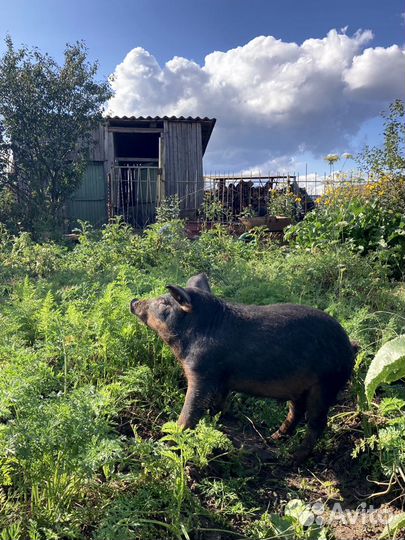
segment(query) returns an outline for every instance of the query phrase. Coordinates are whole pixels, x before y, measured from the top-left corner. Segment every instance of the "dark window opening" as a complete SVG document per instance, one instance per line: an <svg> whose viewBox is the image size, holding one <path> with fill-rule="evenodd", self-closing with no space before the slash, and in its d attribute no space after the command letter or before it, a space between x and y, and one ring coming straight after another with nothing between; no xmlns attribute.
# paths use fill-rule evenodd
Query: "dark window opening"
<svg viewBox="0 0 405 540"><path fill-rule="evenodd" d="M142 121L136 121L131 120L130 122L124 121L118 118L118 119L110 118L108 125L112 127L121 127L144 128L158 128L163 129L164 125L163 121L154 121L152 120L148 122Z"/></svg>
<svg viewBox="0 0 405 540"><path fill-rule="evenodd" d="M115 152L116 159L119 160L120 165L128 164L137 165L158 165L159 153L159 133L118 133L120 132L114 134Z"/></svg>

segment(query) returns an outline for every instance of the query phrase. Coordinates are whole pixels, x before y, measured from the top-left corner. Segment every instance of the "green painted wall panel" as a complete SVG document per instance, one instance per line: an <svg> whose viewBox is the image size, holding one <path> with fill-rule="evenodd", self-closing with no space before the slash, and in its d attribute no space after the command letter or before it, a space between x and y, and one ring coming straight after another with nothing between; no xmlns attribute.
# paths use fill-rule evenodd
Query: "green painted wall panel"
<svg viewBox="0 0 405 540"><path fill-rule="evenodd" d="M72 195L67 204L67 217L71 225L75 226L78 219L90 222L93 226L98 227L102 226L107 220L107 181L104 174L104 162L90 162L87 167L81 186Z"/></svg>

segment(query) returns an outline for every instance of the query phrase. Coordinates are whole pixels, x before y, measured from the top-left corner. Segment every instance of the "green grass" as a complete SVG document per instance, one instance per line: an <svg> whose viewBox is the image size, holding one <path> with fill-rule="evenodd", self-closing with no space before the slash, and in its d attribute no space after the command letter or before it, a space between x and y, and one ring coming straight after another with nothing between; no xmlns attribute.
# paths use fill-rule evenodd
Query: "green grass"
<svg viewBox="0 0 405 540"><path fill-rule="evenodd" d="M284 472L272 483L274 470L247 448L239 448L223 432L221 420L202 422L196 432L181 433L174 424L182 405L186 383L171 351L149 330L129 314L129 301L134 297L151 297L165 292L167 283L184 284L188 277L204 270L209 276L215 293L234 302L262 304L291 301L320 307L339 319L351 336L363 346L362 358L348 399L355 403L371 356L383 342L404 331L405 284L391 282L383 263L371 256L359 256L343 246L308 251L263 244L247 244L237 241L220 228L205 233L194 243L183 237L181 221L151 227L143 236L134 235L122 222L110 225L100 234L85 228L79 245L34 244L26 233L14 239L3 231L0 243L0 540L85 539L109 540L204 537L204 530L219 529L224 538L266 538L288 524L296 538L316 538L317 531L302 528L292 517L281 522L269 517L269 487L289 498L305 498L306 490L289 487L284 478L289 472L288 450L296 444L296 438L278 449L278 464ZM228 404L240 439L254 427L265 439L285 415L285 405L234 395ZM340 451L335 440L345 426L335 421L320 446L328 456ZM382 475L377 456L365 445L366 454L359 454L364 476L371 470ZM278 514L285 503L278 499L270 510Z"/></svg>

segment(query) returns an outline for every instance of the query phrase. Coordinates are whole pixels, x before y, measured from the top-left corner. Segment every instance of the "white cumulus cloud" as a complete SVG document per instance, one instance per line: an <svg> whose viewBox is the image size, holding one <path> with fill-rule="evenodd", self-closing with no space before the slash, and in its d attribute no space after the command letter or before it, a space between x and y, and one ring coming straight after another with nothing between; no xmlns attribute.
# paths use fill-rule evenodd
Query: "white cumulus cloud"
<svg viewBox="0 0 405 540"><path fill-rule="evenodd" d="M113 84L115 95L110 102L110 113L117 115L163 115L208 116L217 118L217 125L208 149L206 162L213 167L235 170L247 169L262 163L269 163L283 156L292 156L305 151L319 156L330 151L348 150L350 138L357 132L364 121L377 115L388 102L404 96L405 51L398 46L366 48L373 37L371 30L359 31L350 37L345 30L331 30L324 38L308 39L301 44L284 42L272 36L259 36L242 46L223 52L216 51L206 56L203 67L183 57L174 57L161 67L151 53L139 47L132 49L115 69Z"/></svg>
<svg viewBox="0 0 405 540"><path fill-rule="evenodd" d="M393 98L393 89L397 89L399 93L397 97L403 96L405 89L405 76L404 53L396 44L388 48L379 47L366 49L361 55L354 57L351 67L345 73L344 79L348 86L349 91L351 91L353 98L367 99L379 101L389 100Z"/></svg>

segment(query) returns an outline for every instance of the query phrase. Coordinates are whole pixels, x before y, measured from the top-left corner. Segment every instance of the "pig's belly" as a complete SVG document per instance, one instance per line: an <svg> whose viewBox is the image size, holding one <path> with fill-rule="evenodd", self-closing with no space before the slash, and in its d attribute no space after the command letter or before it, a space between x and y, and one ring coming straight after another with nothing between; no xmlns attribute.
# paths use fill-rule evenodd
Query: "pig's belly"
<svg viewBox="0 0 405 540"><path fill-rule="evenodd" d="M268 397L283 400L293 400L297 399L312 386L318 383L316 376L306 376L297 378L272 380L245 380L231 379L230 384L230 389L239 392L258 397Z"/></svg>

